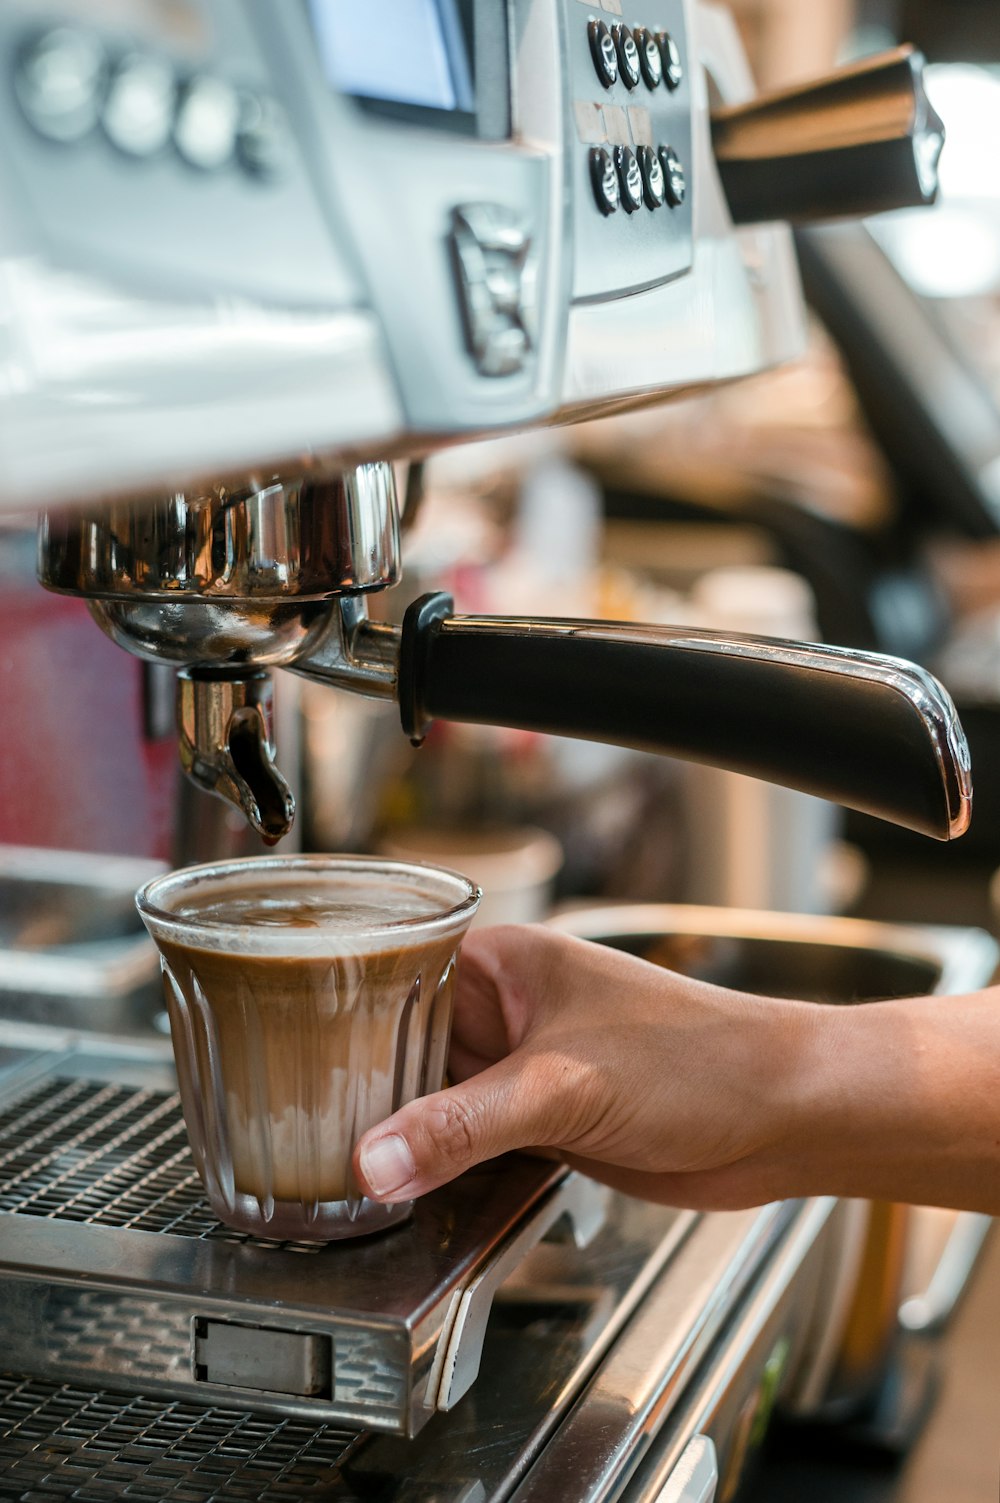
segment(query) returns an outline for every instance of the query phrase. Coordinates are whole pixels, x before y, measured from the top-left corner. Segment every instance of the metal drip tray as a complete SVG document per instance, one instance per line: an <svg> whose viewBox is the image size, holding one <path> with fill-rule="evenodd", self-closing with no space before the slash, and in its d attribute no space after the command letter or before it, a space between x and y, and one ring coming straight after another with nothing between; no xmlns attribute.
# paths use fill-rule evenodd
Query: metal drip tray
<svg viewBox="0 0 1000 1503"><path fill-rule="evenodd" d="M57 1076L21 1096L0 1115L0 1211L82 1222L92 1225L157 1232L318 1253L322 1244L274 1243L234 1231L217 1222L205 1200L189 1149L177 1093Z"/></svg>
<svg viewBox="0 0 1000 1503"><path fill-rule="evenodd" d="M690 1386L729 1361L728 1330L739 1312L757 1312L759 1290L780 1286L784 1329L808 1331L833 1202L789 1203L700 1217L609 1193L544 1161L514 1157L425 1199L410 1225L352 1244L277 1244L244 1237L218 1225L202 1199L164 1060L75 1048L45 1059L36 1054L8 1073L0 1100L0 1332L7 1377L0 1376L0 1503L96 1503L121 1497L168 1503L225 1503L322 1497L337 1503L497 1503L505 1497L606 1497L638 1463L658 1431L680 1413ZM740 1385L741 1404L759 1382L755 1357Z"/></svg>
<svg viewBox="0 0 1000 1503"><path fill-rule="evenodd" d="M957 994L986 985L996 971L1000 955L996 940L975 928L893 924L832 917L665 904L621 904L569 908L549 920L552 927L619 949L669 969L713 984L773 997L799 998L836 1005L928 993Z"/></svg>
<svg viewBox="0 0 1000 1503"><path fill-rule="evenodd" d="M482 1374L462 1401L410 1440L262 1410L250 1399L239 1408L127 1391L121 1386L0 1374L0 1500L4 1503L103 1503L119 1497L157 1503L267 1503L312 1497L347 1503L498 1503L503 1499L615 1498L664 1425L679 1436L693 1417L688 1396L714 1384L734 1358L733 1321L759 1332L766 1353L788 1333L804 1330L814 1303L831 1202L806 1202L698 1219L613 1195L608 1219L586 1251L564 1242L535 1247L501 1291L486 1333ZM734 1419L757 1394L761 1358L742 1356L745 1373L732 1395ZM714 1430L723 1451L729 1420Z"/></svg>
<svg viewBox="0 0 1000 1503"><path fill-rule="evenodd" d="M216 1221L202 1196L175 1093L120 1079L101 1079L94 1060L64 1056L22 1078L14 1072L0 1098L0 1293L6 1366L29 1374L198 1399L199 1403L247 1406L329 1422L414 1434L434 1411L451 1408L476 1379L489 1310L498 1287L543 1237L568 1235L583 1246L602 1225L608 1192L548 1161L513 1156L422 1200L407 1226L348 1245L269 1242L230 1231Z"/></svg>
<svg viewBox="0 0 1000 1503"><path fill-rule="evenodd" d="M296 1503L330 1486L358 1438L357 1433L254 1413L222 1410L0 1375L0 1500L91 1500L117 1496L189 1503L231 1503L238 1499Z"/></svg>
<svg viewBox="0 0 1000 1503"><path fill-rule="evenodd" d="M0 845L0 1019L127 1034L149 1031L163 1006L157 954L135 911L134 890L165 869L159 862L86 853Z"/></svg>

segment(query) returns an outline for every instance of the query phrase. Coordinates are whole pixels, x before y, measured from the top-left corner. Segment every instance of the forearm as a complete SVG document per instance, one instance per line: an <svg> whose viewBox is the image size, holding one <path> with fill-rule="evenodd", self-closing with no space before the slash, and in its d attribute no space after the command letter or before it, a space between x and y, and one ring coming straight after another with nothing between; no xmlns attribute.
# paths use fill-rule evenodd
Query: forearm
<svg viewBox="0 0 1000 1503"><path fill-rule="evenodd" d="M787 1180L783 1194L822 1192L947 1206L1000 1214L1000 987L965 997L915 1000L813 1009L804 1024L786 1107L787 1128L775 1167Z"/></svg>
<svg viewBox="0 0 1000 1503"><path fill-rule="evenodd" d="M672 973L622 953L539 928L487 929L467 939L459 969L449 1088L412 1103L364 1136L355 1169L367 1192L387 1201L422 1194L484 1159L521 1147L556 1149L573 1165L629 1194L695 1209L723 1209L820 1194L946 1205L1000 1214L1000 988L966 997L833 1006L750 996Z"/></svg>

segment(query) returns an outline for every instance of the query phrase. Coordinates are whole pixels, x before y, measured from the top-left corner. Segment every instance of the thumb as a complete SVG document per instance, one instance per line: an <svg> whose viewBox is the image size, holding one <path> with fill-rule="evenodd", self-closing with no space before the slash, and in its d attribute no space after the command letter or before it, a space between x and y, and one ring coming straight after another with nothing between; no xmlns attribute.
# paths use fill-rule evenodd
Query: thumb
<svg viewBox="0 0 1000 1503"><path fill-rule="evenodd" d="M481 1073L453 1087L414 1101L362 1136L353 1156L356 1176L363 1191L375 1200L394 1202L413 1199L449 1181L476 1164L517 1148L549 1146L565 1131L564 1092L553 1088L550 1068L543 1083L537 1060L520 1049Z"/></svg>

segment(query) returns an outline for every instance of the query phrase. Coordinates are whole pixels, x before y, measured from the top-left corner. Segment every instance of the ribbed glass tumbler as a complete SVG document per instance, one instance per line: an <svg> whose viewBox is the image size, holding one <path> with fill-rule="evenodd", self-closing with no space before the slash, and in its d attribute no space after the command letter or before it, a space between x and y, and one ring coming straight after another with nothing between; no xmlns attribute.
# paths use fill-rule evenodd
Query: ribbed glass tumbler
<svg viewBox="0 0 1000 1503"><path fill-rule="evenodd" d="M355 856L257 857L181 870L151 881L137 896L138 911L159 949L182 1106L194 1158L213 1211L230 1227L268 1238L325 1241L369 1233L399 1223L411 1213L412 1202L382 1205L362 1195L352 1172L352 1152L363 1133L414 1098L441 1089L446 1065L457 952L481 897L471 882L456 873L414 863Z"/></svg>

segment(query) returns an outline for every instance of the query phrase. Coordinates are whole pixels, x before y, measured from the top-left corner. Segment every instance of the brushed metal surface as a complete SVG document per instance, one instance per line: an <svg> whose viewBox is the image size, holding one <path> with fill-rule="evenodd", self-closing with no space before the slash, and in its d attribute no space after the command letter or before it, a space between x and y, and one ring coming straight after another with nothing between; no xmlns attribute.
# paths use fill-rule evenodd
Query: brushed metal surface
<svg viewBox="0 0 1000 1503"><path fill-rule="evenodd" d="M723 1219L708 1239L691 1238L693 1217L675 1239L671 1259L652 1268L643 1255L652 1225L662 1228L668 1212L617 1196L617 1210L586 1253L569 1242L536 1248L497 1306L482 1376L464 1400L411 1441L387 1435L351 1434L249 1409L233 1412L194 1402L180 1403L85 1385L0 1378L0 1434L11 1442L0 1452L0 1497L16 1496L32 1486L40 1499L73 1497L73 1485L95 1485L98 1462L103 1496L206 1503L244 1497L279 1500L313 1493L339 1503L375 1498L389 1503L499 1503L566 1432L580 1442L574 1404L581 1393L605 1392L635 1367L635 1352L666 1340L689 1355L692 1377L700 1348L712 1352L704 1377L724 1378L729 1342L711 1344L711 1333L761 1306L752 1291L768 1282L773 1263L788 1306L789 1247L798 1256L816 1234L815 1217L777 1208ZM571 1455L548 1498L585 1498L594 1447L610 1439L600 1426L586 1435L583 1452ZM600 1288L612 1302L632 1285L639 1267L646 1271L635 1302L628 1301L595 1346L593 1327ZM658 1412L668 1430L686 1427L687 1379L681 1380ZM702 1293L721 1284L706 1321ZM622 1411L615 1419L635 1434L635 1416ZM668 1308L675 1323L668 1333L662 1320ZM602 1486L612 1486L616 1477L602 1472ZM763 1235L747 1235L748 1221Z"/></svg>
<svg viewBox="0 0 1000 1503"><path fill-rule="evenodd" d="M559 1495L560 1479L572 1474L574 1503L601 1503L620 1496L625 1482L673 1413L731 1313L761 1269L803 1219L803 1203L786 1202L754 1210L713 1214L703 1219L677 1255L669 1277L660 1282L643 1307L641 1318L625 1333L563 1426L514 1494L515 1503L545 1503ZM834 1202L824 1202L824 1215L809 1217L809 1246L815 1242Z"/></svg>
<svg viewBox="0 0 1000 1503"><path fill-rule="evenodd" d="M577 936L643 952L658 940L683 945L685 954L675 953L674 968L683 969L685 955L694 975L747 991L759 987L770 995L811 996L835 1002L913 993L920 989L945 997L986 985L1000 962L1000 946L990 934L975 928L890 923L856 919L671 904L629 904L568 909L551 917L551 925Z"/></svg>
<svg viewBox="0 0 1000 1503"><path fill-rule="evenodd" d="M711 1439L705 1436L696 1436L687 1446L673 1473L652 1503L714 1503L719 1478L715 1448Z"/></svg>
<svg viewBox="0 0 1000 1503"><path fill-rule="evenodd" d="M323 600L340 591L379 589L396 582L400 570L395 478L389 464L369 462L331 480L277 479L265 485L251 481L241 488L220 484L200 494L174 494L157 504L121 502L77 516L45 512L39 521L39 581L49 589L108 601L181 603L222 601L238 604Z"/></svg>
<svg viewBox="0 0 1000 1503"><path fill-rule="evenodd" d="M0 1020L22 1019L33 1022L125 1031L149 1024L162 1005L156 953L134 912L134 889L165 869L154 861L82 852L0 845Z"/></svg>
<svg viewBox="0 0 1000 1503"><path fill-rule="evenodd" d="M233 1412L0 1374L0 1499L72 1500L95 1496L168 1500L172 1503L231 1503L238 1499L266 1500L270 1503L296 1503L335 1482L336 1470L358 1440L354 1432L247 1412Z"/></svg>
<svg viewBox="0 0 1000 1503"><path fill-rule="evenodd" d="M193 1321L200 1318L329 1337L334 1345L333 1381L327 1398L257 1392L258 1405L414 1433L447 1396L461 1392L453 1377L443 1390L438 1349L472 1381L492 1298L460 1299L469 1286L489 1296L511 1265L511 1245L521 1254L568 1216L583 1240L598 1228L604 1192L548 1161L512 1156L422 1201L412 1222L391 1234L360 1240L349 1248L300 1243L271 1243L220 1227L204 1202L175 1092L52 1073L0 1098L0 1294L5 1310L6 1360L23 1371L121 1384L134 1389L203 1392L219 1403L247 1402L245 1393L200 1376L192 1355Z"/></svg>
<svg viewBox="0 0 1000 1503"><path fill-rule="evenodd" d="M710 1361L699 1371L670 1416L670 1424L652 1424L642 1436L640 1463L629 1486L614 1493L630 1503L659 1503L662 1488L668 1487L694 1437L709 1435L717 1448L722 1498L733 1498L750 1456L763 1440L775 1401L792 1380L803 1357L802 1332L810 1308L822 1294L822 1256L834 1201L825 1198L800 1202L771 1258L761 1265L743 1303ZM608 1496L606 1490L582 1493L587 1500Z"/></svg>

